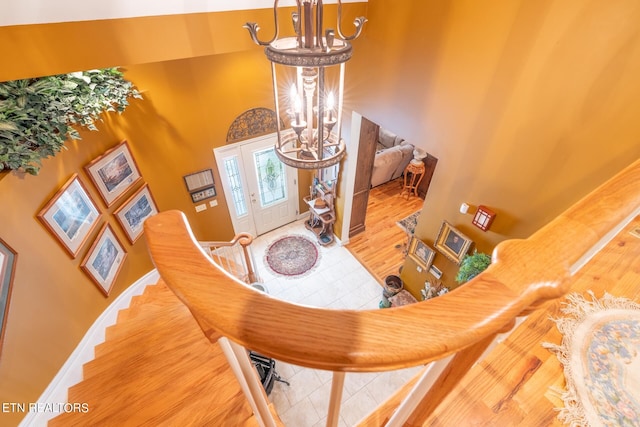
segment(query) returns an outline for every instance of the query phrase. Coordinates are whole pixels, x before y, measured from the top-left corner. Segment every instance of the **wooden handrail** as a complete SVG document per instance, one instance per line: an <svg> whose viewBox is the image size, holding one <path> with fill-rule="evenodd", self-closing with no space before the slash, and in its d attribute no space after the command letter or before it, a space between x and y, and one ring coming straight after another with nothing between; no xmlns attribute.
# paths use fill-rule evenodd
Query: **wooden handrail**
<svg viewBox="0 0 640 427"><path fill-rule="evenodd" d="M234 238L230 241L200 241L199 244L207 246L222 247L233 246L237 243L244 247L249 246L253 242L254 238L250 233L245 232L241 232L234 236Z"/></svg>
<svg viewBox="0 0 640 427"><path fill-rule="evenodd" d="M189 308L207 336L216 336L215 331L244 346L289 363L312 368L346 372L390 370L423 364L461 350L500 330L517 316L540 303L561 296L567 291L564 281L570 274L570 269L620 222L640 211L640 160L620 173L526 240L514 240L501 243L494 252L492 265L482 274L463 286L441 297L406 306L381 310L335 310L310 307L286 302L242 285L208 260L194 238L182 213L175 211L162 212L146 221L145 228L150 251L160 274L168 285Z"/></svg>

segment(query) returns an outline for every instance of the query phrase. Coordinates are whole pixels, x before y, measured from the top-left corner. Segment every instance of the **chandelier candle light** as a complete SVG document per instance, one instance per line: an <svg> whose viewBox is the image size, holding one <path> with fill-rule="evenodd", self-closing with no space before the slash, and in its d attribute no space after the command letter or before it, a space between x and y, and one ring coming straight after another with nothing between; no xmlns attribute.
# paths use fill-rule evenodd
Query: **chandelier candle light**
<svg viewBox="0 0 640 427"><path fill-rule="evenodd" d="M278 127L276 153L283 163L298 169L321 169L337 164L345 154L345 144L341 137L342 108L344 89L345 63L351 58L352 48L349 42L359 36L366 21L365 17L357 17L354 22L356 30L352 36L345 36L341 30L342 2L338 0L337 38L334 29L323 30L323 0L296 0L297 7L292 14L293 29L295 36L278 39L279 31L277 9L279 0L274 0L275 35L268 41L259 40L257 34L260 28L255 22L245 24L254 42L265 47L265 53L272 65L273 88ZM283 100L284 114L280 111L278 76L293 83L282 85L289 88L288 99ZM283 114L289 117L290 128L281 129ZM326 89L329 76L337 77L331 86L338 96L331 90ZM332 72L328 69L339 64L339 73ZM277 65L284 67L282 73L278 73Z"/></svg>

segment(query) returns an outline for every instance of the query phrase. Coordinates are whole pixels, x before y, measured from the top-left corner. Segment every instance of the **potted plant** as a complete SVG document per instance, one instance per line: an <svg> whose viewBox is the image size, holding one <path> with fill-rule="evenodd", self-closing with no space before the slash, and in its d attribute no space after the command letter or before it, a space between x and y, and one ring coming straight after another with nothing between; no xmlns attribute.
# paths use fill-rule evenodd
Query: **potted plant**
<svg viewBox="0 0 640 427"><path fill-rule="evenodd" d="M463 259L455 279L460 284L465 283L472 279L487 268L488 268L491 263L491 257L487 254L475 251L472 255L466 255Z"/></svg>
<svg viewBox="0 0 640 427"><path fill-rule="evenodd" d="M92 130L97 130L94 122L100 119L101 113L107 111L124 111L127 106L129 97L142 98L132 83L124 79L122 73L115 68L102 69L37 78L0 82L0 171L17 170L34 175L38 175L42 159L53 156L63 149L67 139L80 139L79 132L73 127L82 127Z"/></svg>

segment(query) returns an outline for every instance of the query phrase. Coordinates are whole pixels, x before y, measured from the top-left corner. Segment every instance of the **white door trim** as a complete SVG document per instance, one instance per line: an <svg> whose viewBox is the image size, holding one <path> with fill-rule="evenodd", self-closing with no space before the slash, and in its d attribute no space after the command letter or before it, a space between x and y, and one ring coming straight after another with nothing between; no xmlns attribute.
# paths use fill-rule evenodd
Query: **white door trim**
<svg viewBox="0 0 640 427"><path fill-rule="evenodd" d="M345 161L345 169L343 175L345 182L345 189L343 218L341 234L342 237L341 244L345 245L349 243L349 235L351 215L353 207L353 201L355 185L355 180L358 160L357 155L359 148L362 115L352 111L350 139L347 149L347 155Z"/></svg>

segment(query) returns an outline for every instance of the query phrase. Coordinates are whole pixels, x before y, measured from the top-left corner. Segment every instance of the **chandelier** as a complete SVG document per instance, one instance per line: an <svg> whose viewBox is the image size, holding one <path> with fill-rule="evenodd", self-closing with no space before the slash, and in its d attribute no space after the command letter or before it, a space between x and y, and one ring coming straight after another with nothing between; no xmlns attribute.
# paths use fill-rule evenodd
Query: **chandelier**
<svg viewBox="0 0 640 427"><path fill-rule="evenodd" d="M292 167L302 169L321 169L337 164L345 154L345 144L341 137L342 108L344 93L345 63L352 57L351 41L359 36L366 21L365 17L357 17L354 22L356 30L352 36L345 36L341 30L342 2L338 0L337 29L323 29L323 0L296 0L297 8L292 14L293 30L296 36L280 38L277 10L279 0L275 0L273 9L276 33L270 41L260 41L257 34L260 28L255 22L245 24L254 42L265 47L265 53L272 65L273 88L278 127L275 151L281 161ZM281 123L289 123L291 127L283 129ZM281 84L286 89L278 91Z"/></svg>

